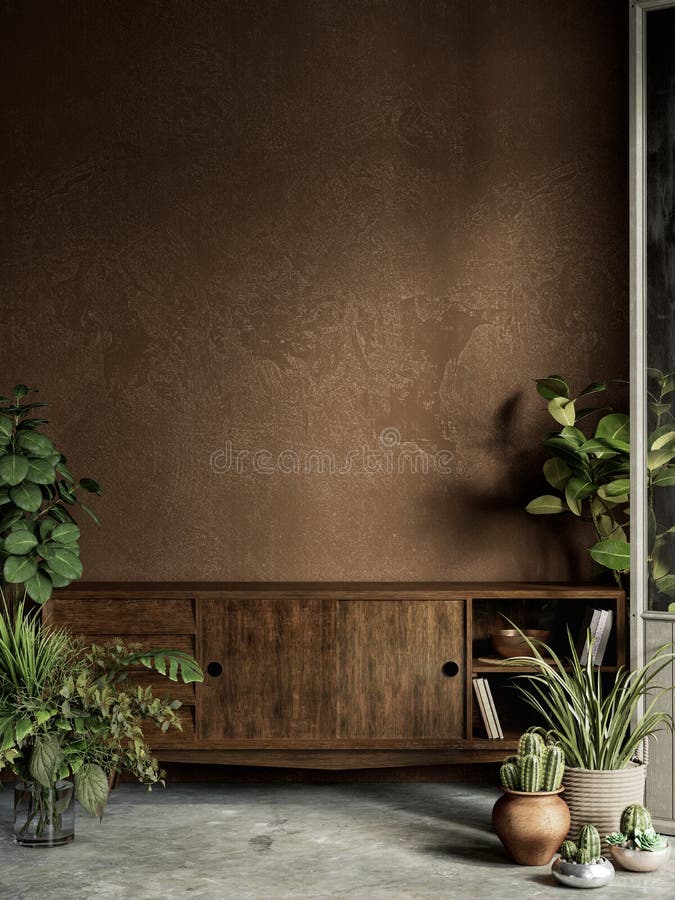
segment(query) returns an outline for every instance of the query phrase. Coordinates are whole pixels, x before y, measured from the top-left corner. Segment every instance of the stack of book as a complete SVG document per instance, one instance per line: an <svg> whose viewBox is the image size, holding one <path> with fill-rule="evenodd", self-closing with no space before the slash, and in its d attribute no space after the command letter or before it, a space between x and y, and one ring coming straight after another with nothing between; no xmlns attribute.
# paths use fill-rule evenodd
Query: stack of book
<svg viewBox="0 0 675 900"><path fill-rule="evenodd" d="M577 641L577 650L581 664L586 666L590 651L592 665L598 666L602 665L613 623L613 614L612 610L587 608ZM589 645L589 629L591 641Z"/></svg>
<svg viewBox="0 0 675 900"><path fill-rule="evenodd" d="M473 677L473 686L481 716L489 739L503 739L504 735L494 701L488 680L484 678Z"/></svg>

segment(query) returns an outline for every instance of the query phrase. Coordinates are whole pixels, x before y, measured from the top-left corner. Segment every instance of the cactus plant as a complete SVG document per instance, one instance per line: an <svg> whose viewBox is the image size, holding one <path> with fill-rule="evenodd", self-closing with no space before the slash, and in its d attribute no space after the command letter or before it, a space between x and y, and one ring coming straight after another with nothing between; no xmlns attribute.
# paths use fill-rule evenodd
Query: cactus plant
<svg viewBox="0 0 675 900"><path fill-rule="evenodd" d="M620 825L620 831L630 840L634 840L637 832L643 832L652 827L652 820L649 811L643 806L639 804L631 804L625 808L621 816Z"/></svg>
<svg viewBox="0 0 675 900"><path fill-rule="evenodd" d="M502 786L508 790L516 791L520 790L521 785L519 767L515 764L511 762L505 762L500 769L500 778Z"/></svg>
<svg viewBox="0 0 675 900"><path fill-rule="evenodd" d="M579 847L574 861L579 864L586 865L590 864L592 859L590 851L583 847Z"/></svg>
<svg viewBox="0 0 675 900"><path fill-rule="evenodd" d="M577 854L578 848L575 842L570 840L565 840L560 848L560 855L562 859L569 861L574 860Z"/></svg>
<svg viewBox="0 0 675 900"><path fill-rule="evenodd" d="M596 828L591 824L585 824L580 829L577 838L577 844L580 849L588 850L590 860L598 859L601 855L601 843L599 834Z"/></svg>
<svg viewBox="0 0 675 900"><path fill-rule="evenodd" d="M564 755L562 749L559 745L550 745L545 748L542 758L542 769L541 790L546 791L556 791L561 787L564 770Z"/></svg>
<svg viewBox="0 0 675 900"><path fill-rule="evenodd" d="M503 764L510 764L508 763L514 764L518 767L519 761L519 757L515 753L504 758Z"/></svg>
<svg viewBox="0 0 675 900"><path fill-rule="evenodd" d="M540 757L537 755L529 754L521 757L520 772L520 781L522 790L526 792L537 792L541 790L541 777L542 773Z"/></svg>
<svg viewBox="0 0 675 900"><path fill-rule="evenodd" d="M542 755L545 747L544 740L538 733L532 732L526 732L520 736L518 752L519 757L523 757L533 755L538 757Z"/></svg>

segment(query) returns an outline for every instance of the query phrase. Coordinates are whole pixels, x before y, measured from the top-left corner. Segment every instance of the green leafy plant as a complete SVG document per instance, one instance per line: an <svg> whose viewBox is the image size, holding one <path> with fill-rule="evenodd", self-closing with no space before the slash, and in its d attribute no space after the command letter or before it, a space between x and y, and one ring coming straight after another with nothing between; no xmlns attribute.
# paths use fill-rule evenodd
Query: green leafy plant
<svg viewBox="0 0 675 900"><path fill-rule="evenodd" d="M25 398L36 390L23 385L16 385L10 397L0 397L0 562L2 569L1 582L6 593L12 593L14 598L26 593L40 605L48 600L54 587L64 587L82 576L79 546L80 531L72 514L76 508L84 510L98 524L97 516L81 499L82 492L101 494L100 484L91 478L75 479L67 465L67 459L40 429L48 420L33 415L36 410L49 405L42 402L25 402Z"/></svg>
<svg viewBox="0 0 675 900"><path fill-rule="evenodd" d="M653 684L659 673L675 661L675 654L667 649L672 645L660 647L643 667L630 671L623 667L618 668L610 687L605 687L600 669L593 666L590 652L586 664L581 665L571 632L568 628L569 657L562 659L545 643L523 636L531 651L531 656L509 658L505 664L527 666L536 671L532 674L516 676L518 689L525 701L545 721L545 727L538 727L533 730L560 744L564 753L566 765L583 769L610 770L622 769L630 763L643 739L663 729L673 730L673 720L669 713L655 709L658 699L664 692L675 688L660 689ZM632 721L641 700L645 700L645 710L631 731Z"/></svg>
<svg viewBox="0 0 675 900"><path fill-rule="evenodd" d="M55 813L47 801L57 780L74 775L76 797L86 810L100 817L106 805L110 773L126 771L148 786L163 780L163 775L143 735L144 724L153 723L163 731L181 727L176 712L181 702L154 696L152 688L126 682L139 663L184 683L203 680L203 673L193 658L182 651L163 649L146 650L119 642L86 648L64 630L42 628L36 613L27 613L21 602L11 620L7 612L0 619L0 769L7 767L19 778L35 785L42 795L38 807L46 828Z"/></svg>
<svg viewBox="0 0 675 900"><path fill-rule="evenodd" d="M664 373L651 367L648 371L648 410L649 432L647 448L648 483L648 555L650 588L656 606L666 606L658 600L660 594L670 599L675 598L675 575L670 568L675 554L675 526L672 521L672 493L666 503L661 503L675 485L675 416L673 412L673 401L675 397L675 373ZM668 522L659 521L664 513L670 517ZM669 607L669 611L675 612L675 607Z"/></svg>

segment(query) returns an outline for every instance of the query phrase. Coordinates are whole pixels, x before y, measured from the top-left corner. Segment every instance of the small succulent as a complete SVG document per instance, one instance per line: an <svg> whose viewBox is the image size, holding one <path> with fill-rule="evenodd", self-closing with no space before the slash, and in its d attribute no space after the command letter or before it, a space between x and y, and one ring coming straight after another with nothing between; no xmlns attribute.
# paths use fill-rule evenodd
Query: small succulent
<svg viewBox="0 0 675 900"><path fill-rule="evenodd" d="M667 842L663 836L655 832L654 828L652 827L640 832L636 832L634 840L636 848L643 851L648 851L655 852L663 850L667 847Z"/></svg>
<svg viewBox="0 0 675 900"><path fill-rule="evenodd" d="M502 786L505 790L520 791L530 793L557 791L561 787L564 770L564 754L559 744L544 741L540 734L530 731L524 733L519 740L518 754L511 754L505 758L500 770L500 778Z"/></svg>
<svg viewBox="0 0 675 900"><path fill-rule="evenodd" d="M627 840L626 836L620 832L614 832L606 836L606 842L611 846L620 846L626 842Z"/></svg>

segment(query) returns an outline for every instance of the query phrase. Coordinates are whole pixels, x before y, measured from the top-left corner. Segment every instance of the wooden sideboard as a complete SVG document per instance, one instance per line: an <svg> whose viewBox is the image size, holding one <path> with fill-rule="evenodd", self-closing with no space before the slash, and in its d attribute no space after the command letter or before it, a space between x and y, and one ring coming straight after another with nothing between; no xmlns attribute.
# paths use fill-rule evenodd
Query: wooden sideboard
<svg viewBox="0 0 675 900"><path fill-rule="evenodd" d="M609 673L626 662L626 614L624 593L612 587L546 584L354 583L80 583L56 592L42 612L46 623L67 627L90 642L102 642L116 636L151 646L176 647L194 654L206 672L204 684L182 685L142 672L138 679L180 699L183 732L148 732L154 752L163 761L333 769L432 765L499 760L513 746L523 726L523 708L504 690L515 674L499 664L485 662L489 631L504 626L504 615L527 628L548 620L556 642L565 640L565 625L578 632L586 607L610 607L616 615L605 668ZM505 740L488 740L473 700L472 679L478 673L491 680L505 732Z"/></svg>

